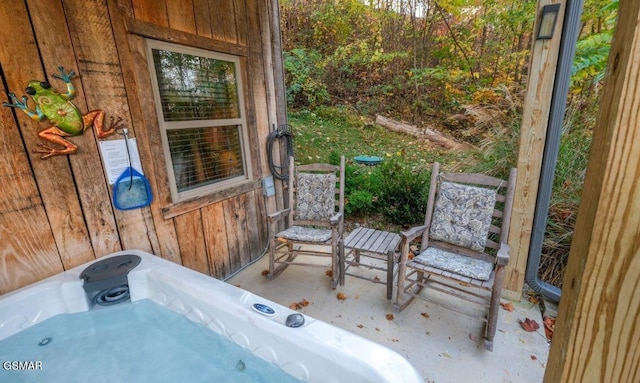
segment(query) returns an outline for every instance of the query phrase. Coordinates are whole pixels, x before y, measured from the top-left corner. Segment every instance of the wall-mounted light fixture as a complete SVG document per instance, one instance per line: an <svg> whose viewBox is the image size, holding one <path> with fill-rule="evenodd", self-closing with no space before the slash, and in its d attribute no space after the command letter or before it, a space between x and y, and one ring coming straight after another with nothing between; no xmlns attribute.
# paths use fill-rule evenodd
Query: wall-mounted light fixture
<svg viewBox="0 0 640 383"><path fill-rule="evenodd" d="M537 40L550 39L552 38L554 33L556 24L560 10L560 4L550 4L543 6L537 36Z"/></svg>

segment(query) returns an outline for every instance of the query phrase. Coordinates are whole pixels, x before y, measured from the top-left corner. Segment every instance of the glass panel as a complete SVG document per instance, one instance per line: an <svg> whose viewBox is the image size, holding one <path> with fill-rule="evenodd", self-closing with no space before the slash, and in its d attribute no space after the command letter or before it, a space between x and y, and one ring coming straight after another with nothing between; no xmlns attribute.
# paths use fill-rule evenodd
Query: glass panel
<svg viewBox="0 0 640 383"><path fill-rule="evenodd" d="M205 120L239 118L240 114L235 63L222 60L157 49L152 49L163 113L164 121Z"/></svg>
<svg viewBox="0 0 640 383"><path fill-rule="evenodd" d="M233 125L215 127L167 130L167 134L173 167L178 193L223 180L244 175L240 141L240 126Z"/></svg>

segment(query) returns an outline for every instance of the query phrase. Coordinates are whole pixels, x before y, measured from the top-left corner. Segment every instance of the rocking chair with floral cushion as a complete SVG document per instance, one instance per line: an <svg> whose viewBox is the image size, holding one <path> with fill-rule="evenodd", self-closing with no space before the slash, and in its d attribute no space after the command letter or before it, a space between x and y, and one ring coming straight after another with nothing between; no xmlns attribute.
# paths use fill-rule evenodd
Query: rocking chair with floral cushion
<svg viewBox="0 0 640 383"><path fill-rule="evenodd" d="M402 310L416 297L482 320L487 323L484 334L484 348L492 352L505 269L509 261L509 247L507 241L516 177L516 169L511 169L508 181L481 174L463 173L439 173L439 163L433 164L425 224L401 233L402 240L398 282L397 298L394 307L396 312ZM436 299L423 287L427 287L452 296L485 306L486 310L479 316L472 314L462 305ZM421 236L420 252L411 259L410 244Z"/></svg>
<svg viewBox="0 0 640 383"><path fill-rule="evenodd" d="M288 190L290 207L275 213L268 215L269 244L269 271L266 278L273 279L290 265L327 267L326 262L312 262L310 257L330 257L332 288L336 288L339 278L339 269L338 265L340 245L342 240L344 223L344 178L345 158L341 157L339 166L328 164L313 164L294 166L294 158L290 156ZM286 217L287 226L286 230L278 231L278 222Z"/></svg>

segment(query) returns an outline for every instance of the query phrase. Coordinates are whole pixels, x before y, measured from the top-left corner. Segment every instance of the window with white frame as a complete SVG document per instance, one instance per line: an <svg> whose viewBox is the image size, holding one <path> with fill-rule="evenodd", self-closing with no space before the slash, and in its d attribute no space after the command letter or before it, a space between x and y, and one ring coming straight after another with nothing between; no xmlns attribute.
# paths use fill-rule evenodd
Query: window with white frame
<svg viewBox="0 0 640 383"><path fill-rule="evenodd" d="M210 193L246 181L250 173L249 169L247 133L240 69L239 57L152 40L147 40L149 64L167 166L173 203Z"/></svg>

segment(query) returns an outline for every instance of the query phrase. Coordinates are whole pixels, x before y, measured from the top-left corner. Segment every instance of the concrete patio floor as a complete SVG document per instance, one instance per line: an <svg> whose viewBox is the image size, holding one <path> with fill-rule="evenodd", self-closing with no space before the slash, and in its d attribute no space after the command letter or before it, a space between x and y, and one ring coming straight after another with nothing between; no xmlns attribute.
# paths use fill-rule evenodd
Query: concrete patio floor
<svg viewBox="0 0 640 383"><path fill-rule="evenodd" d="M305 300L310 304L299 309L301 313L319 319L388 347L406 358L420 373L426 382L518 382L529 383L542 381L547 360L549 347L544 332L541 313L538 305L527 301L513 302L515 309L512 313L501 308L493 353L484 350L480 334L484 326L482 322L418 299L400 313L393 313L393 300L387 300L385 286L346 275L345 285L334 290L330 289L330 278L324 273L331 268L291 266L275 279L270 281L263 276L263 271L268 269L268 255L226 281L286 307ZM541 327L535 332L525 332L518 322L527 318L534 319ZM336 297L341 292L347 299L341 300ZM363 273L376 273L363 268ZM383 280L385 275L378 274Z"/></svg>

